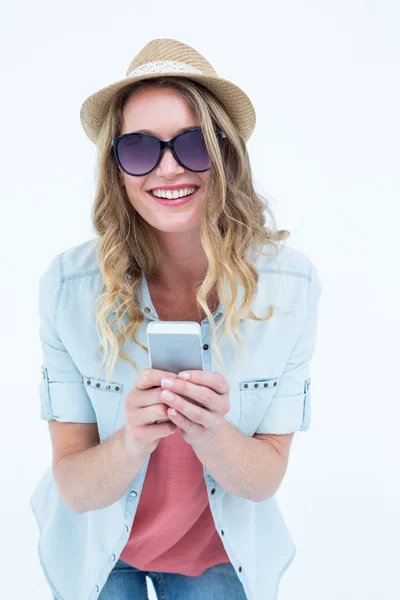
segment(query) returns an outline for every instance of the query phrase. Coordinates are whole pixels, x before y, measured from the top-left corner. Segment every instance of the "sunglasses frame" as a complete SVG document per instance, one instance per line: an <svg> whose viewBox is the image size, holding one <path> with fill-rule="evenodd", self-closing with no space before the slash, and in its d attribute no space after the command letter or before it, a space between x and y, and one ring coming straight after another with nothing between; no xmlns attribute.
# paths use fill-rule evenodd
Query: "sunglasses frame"
<svg viewBox="0 0 400 600"><path fill-rule="evenodd" d="M212 167L202 170L197 170L191 169L182 163L182 162L177 155L174 145L176 139L185 134L194 131L201 131L201 127L196 127L187 130L177 135L169 141L164 141L153 135L144 133L132 132L120 135L113 139L112 144L113 152L118 164L122 170L130 176L141 177L150 173L157 167L161 160L165 148L170 148L176 161L185 169L194 172L203 172L207 171ZM139 174L134 174L127 171L122 165L118 155L117 149L120 139L134 134L154 138L159 142L160 149L158 158L154 167L145 173ZM215 130L219 144L221 147L222 140L225 136L221 130Z"/></svg>

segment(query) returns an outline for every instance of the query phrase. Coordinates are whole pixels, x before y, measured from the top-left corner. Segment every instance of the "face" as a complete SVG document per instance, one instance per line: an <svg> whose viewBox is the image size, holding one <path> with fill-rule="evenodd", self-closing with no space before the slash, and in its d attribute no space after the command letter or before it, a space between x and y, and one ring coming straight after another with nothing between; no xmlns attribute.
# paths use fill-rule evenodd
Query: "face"
<svg viewBox="0 0 400 600"><path fill-rule="evenodd" d="M211 171L193 172L182 167L175 159L170 149L166 148L157 167L147 175L137 177L128 175L119 168L120 179L133 206L140 215L159 233L183 233L199 228L206 197L206 191ZM200 122L186 101L174 90L167 88L147 88L134 93L125 104L123 112L123 119L120 135L141 130L156 136L163 141L168 141L177 135L183 128L200 127ZM168 205L160 204L150 191L177 185L181 188L199 188L187 203L181 204L173 202Z"/></svg>

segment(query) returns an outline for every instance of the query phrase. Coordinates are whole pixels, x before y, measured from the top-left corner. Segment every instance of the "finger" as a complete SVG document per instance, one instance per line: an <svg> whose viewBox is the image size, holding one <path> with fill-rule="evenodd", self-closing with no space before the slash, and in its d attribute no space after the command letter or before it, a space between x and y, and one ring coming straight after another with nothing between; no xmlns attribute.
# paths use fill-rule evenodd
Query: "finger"
<svg viewBox="0 0 400 600"><path fill-rule="evenodd" d="M155 389L131 392L127 395L124 402L126 415L127 420L130 419L132 414L138 412L135 419L139 425L160 420L167 418L165 409L163 412L163 404L160 400L160 388L153 388Z"/></svg>
<svg viewBox="0 0 400 600"><path fill-rule="evenodd" d="M151 424L157 424L165 421L166 422L170 419L167 413L168 407L158 399L158 403L150 406L143 407L137 416L137 424L141 426Z"/></svg>
<svg viewBox="0 0 400 600"><path fill-rule="evenodd" d="M185 378L181 376L181 373L189 373L190 376L188 380L195 384L202 385L208 387L212 389L217 393L222 394L227 394L229 391L229 385L227 381L223 375L219 373L200 370L186 370L177 375L180 380L185 380Z"/></svg>
<svg viewBox="0 0 400 600"><path fill-rule="evenodd" d="M154 387L160 387L161 378L177 378L177 374L162 370L150 368L145 368L140 374L138 378L135 383L136 388L141 390L148 389Z"/></svg>
<svg viewBox="0 0 400 600"><path fill-rule="evenodd" d="M185 398L198 403L209 410L214 411L219 410L223 397L208 387L192 383L192 382L183 380L178 377L174 379L169 380L173 382L172 386L168 385L161 379L161 386L163 389L167 389Z"/></svg>
<svg viewBox="0 0 400 600"><path fill-rule="evenodd" d="M191 439L200 439L207 434L207 430L202 426L198 424L193 422L178 411L175 410L175 414L172 414L171 409L168 410L168 415L171 421L175 426L181 430L180 433L181 437L187 442Z"/></svg>
<svg viewBox="0 0 400 600"><path fill-rule="evenodd" d="M176 410L192 422L205 428L212 428L215 424L216 414L206 409L194 404L169 390L168 391L172 396L171 400L165 397L165 390L160 395L161 401L168 405L170 407ZM168 410L168 417L170 414Z"/></svg>

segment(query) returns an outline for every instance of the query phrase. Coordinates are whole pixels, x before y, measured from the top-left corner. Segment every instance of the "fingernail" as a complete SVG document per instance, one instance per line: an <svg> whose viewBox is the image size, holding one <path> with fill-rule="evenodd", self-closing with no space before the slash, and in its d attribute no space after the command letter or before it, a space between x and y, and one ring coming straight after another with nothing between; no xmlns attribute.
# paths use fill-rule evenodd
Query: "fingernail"
<svg viewBox="0 0 400 600"><path fill-rule="evenodd" d="M190 373L184 371L179 373L179 377L187 380L188 379L190 378Z"/></svg>
<svg viewBox="0 0 400 600"><path fill-rule="evenodd" d="M168 379L163 377L161 381L162 385L169 387L172 387L174 384L173 380Z"/></svg>

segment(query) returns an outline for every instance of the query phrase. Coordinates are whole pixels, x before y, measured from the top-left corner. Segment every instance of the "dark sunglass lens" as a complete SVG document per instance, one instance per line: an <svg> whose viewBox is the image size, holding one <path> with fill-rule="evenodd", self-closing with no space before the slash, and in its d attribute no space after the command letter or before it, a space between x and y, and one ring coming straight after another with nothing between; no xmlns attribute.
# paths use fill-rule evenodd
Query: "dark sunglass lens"
<svg viewBox="0 0 400 600"><path fill-rule="evenodd" d="M138 175L144 174L151 170L155 165L159 155L159 142L154 138L146 135L138 134L131 134L121 138L117 146L117 154L123 168L131 174Z"/></svg>
<svg viewBox="0 0 400 600"><path fill-rule="evenodd" d="M178 137L175 141L175 150L182 163L188 168L197 171L201 171L210 168L210 159L200 130L186 132Z"/></svg>

